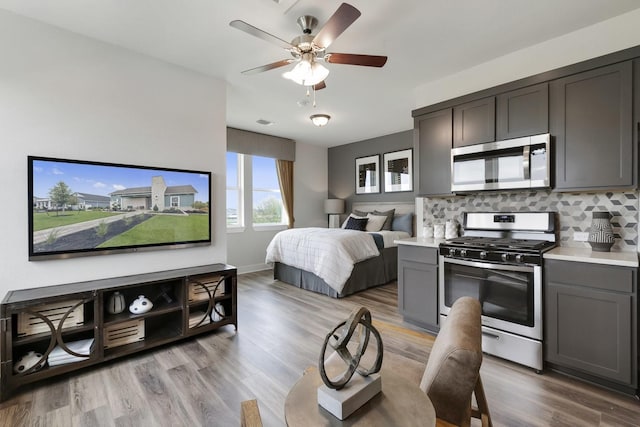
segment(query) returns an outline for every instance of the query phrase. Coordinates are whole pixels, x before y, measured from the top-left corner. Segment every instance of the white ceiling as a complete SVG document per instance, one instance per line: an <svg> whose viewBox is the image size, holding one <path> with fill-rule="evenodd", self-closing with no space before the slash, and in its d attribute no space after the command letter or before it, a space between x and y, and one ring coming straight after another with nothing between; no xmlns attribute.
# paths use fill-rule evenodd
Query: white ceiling
<svg viewBox="0 0 640 427"><path fill-rule="evenodd" d="M276 46L230 27L229 21L240 19L280 38L290 40L301 34L295 20L302 15L311 15L319 19L319 29L342 2L334 0L0 0L1 8L222 79L228 83L227 104L227 122L229 126L275 135L324 146L334 146L405 130L412 128L411 110L415 108L414 91L416 87L487 61L630 11L640 7L637 0L348 0L363 13L327 50L334 52L386 55L390 58L383 68L328 64L330 71L326 89L317 92L317 107L297 105L306 98L304 88L280 76L290 66L250 76L241 75L241 71L290 57L289 53ZM308 119L312 113L328 113L333 117L328 126L316 129ZM255 122L259 119L274 121L274 125L266 127Z"/></svg>

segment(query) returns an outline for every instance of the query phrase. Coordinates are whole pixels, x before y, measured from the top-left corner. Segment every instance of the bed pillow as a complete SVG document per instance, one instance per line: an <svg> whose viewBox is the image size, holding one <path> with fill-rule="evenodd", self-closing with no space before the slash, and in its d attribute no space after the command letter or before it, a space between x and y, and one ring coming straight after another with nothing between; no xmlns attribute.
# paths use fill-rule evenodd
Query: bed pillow
<svg viewBox="0 0 640 427"><path fill-rule="evenodd" d="M347 229L362 231L365 231L367 226L368 218L358 218L351 216L347 219L347 222L344 228Z"/></svg>
<svg viewBox="0 0 640 427"><path fill-rule="evenodd" d="M370 212L361 211L359 210L354 210L353 209L352 214L359 217L367 217L367 216Z"/></svg>
<svg viewBox="0 0 640 427"><path fill-rule="evenodd" d="M358 219L367 218L366 214L362 216L354 215L356 214L352 213L345 219L341 226L342 229L346 228L347 223L350 217L351 218L356 218Z"/></svg>
<svg viewBox="0 0 640 427"><path fill-rule="evenodd" d="M370 213L367 215L368 221L366 225L366 231L371 232L377 232L381 230L387 218L386 216L378 216Z"/></svg>
<svg viewBox="0 0 640 427"><path fill-rule="evenodd" d="M393 220L395 212L395 208L387 211L379 211L375 210L373 211L373 215L383 216L387 216L384 224L382 228L382 230L391 230Z"/></svg>
<svg viewBox="0 0 640 427"><path fill-rule="evenodd" d="M409 214L395 216L393 220L391 230L394 231L403 231L408 233L409 235L413 235L413 213L407 213Z"/></svg>

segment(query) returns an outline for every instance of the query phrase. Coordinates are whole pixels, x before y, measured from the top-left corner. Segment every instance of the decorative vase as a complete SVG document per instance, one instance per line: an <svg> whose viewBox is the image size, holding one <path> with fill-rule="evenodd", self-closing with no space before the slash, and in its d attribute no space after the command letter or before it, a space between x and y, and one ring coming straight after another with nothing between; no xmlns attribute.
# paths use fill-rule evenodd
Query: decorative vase
<svg viewBox="0 0 640 427"><path fill-rule="evenodd" d="M593 212L592 221L588 239L588 241L591 246L593 251L602 252L609 252L615 240L610 220L610 213L605 211L603 212Z"/></svg>
<svg viewBox="0 0 640 427"><path fill-rule="evenodd" d="M111 314L119 314L125 310L126 304L124 295L117 291L110 295L107 305L107 312Z"/></svg>
<svg viewBox="0 0 640 427"><path fill-rule="evenodd" d="M143 314L149 311L153 308L153 303L147 298L143 295L139 295L138 298L133 301L129 306L129 311L133 314Z"/></svg>

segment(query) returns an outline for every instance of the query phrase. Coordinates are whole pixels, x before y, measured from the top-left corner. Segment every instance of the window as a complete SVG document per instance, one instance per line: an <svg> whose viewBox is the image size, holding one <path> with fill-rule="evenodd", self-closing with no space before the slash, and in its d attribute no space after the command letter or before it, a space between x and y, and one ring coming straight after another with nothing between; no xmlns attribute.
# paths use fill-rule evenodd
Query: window
<svg viewBox="0 0 640 427"><path fill-rule="evenodd" d="M179 196L171 196L170 201L171 207L176 207L176 208L180 206L179 201Z"/></svg>
<svg viewBox="0 0 640 427"><path fill-rule="evenodd" d="M252 181L253 207L253 212L252 219L254 225L276 225L287 224L287 220L283 205L276 168L276 163L275 159L256 156L252 156L252 171L253 177Z"/></svg>
<svg viewBox="0 0 640 427"><path fill-rule="evenodd" d="M243 207L242 198L243 167L242 167L244 155L227 151L226 158L227 171L226 176L227 183L226 194L226 221L227 227L239 227L243 226Z"/></svg>
<svg viewBox="0 0 640 427"><path fill-rule="evenodd" d="M227 158L226 217L227 229L238 232L246 225L251 225L259 227L280 226L288 224L288 218L284 209L276 169L276 160L272 158L227 152ZM249 210L245 215L245 207Z"/></svg>

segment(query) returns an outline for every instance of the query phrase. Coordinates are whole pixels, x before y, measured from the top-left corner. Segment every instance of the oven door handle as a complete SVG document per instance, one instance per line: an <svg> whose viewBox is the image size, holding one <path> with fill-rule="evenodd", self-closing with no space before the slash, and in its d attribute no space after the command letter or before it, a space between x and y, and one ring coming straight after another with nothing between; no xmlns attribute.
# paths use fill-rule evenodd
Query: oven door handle
<svg viewBox="0 0 640 427"><path fill-rule="evenodd" d="M506 265L490 263L456 259L442 256L443 262L448 263L466 266L489 269L494 270L515 271L524 272L533 272L535 267L531 266Z"/></svg>
<svg viewBox="0 0 640 427"><path fill-rule="evenodd" d="M486 336L493 339L500 340L500 336L495 334L490 333L483 330L482 333L483 336Z"/></svg>

